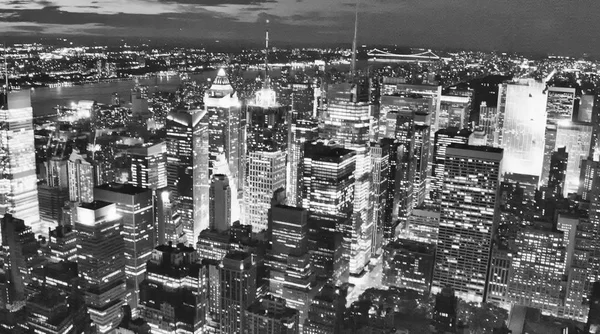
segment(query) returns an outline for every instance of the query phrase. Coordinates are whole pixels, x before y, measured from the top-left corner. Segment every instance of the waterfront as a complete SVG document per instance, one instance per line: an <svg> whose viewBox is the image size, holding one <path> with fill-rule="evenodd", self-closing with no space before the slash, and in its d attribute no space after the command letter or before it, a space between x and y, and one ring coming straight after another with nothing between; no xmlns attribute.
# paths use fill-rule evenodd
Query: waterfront
<svg viewBox="0 0 600 334"><path fill-rule="evenodd" d="M63 106L68 106L81 100L92 100L100 103L109 104L114 93L118 94L121 100L128 101L131 90L135 85L135 80L118 81L88 84L54 88L44 87L33 89L31 93L33 111L35 116L42 116L55 113L54 107L58 105ZM182 81L178 75L166 77L155 77L143 78L138 80L140 85L147 85L151 92L160 91L167 91L171 92L175 91ZM216 69L198 74L190 75L190 78L197 81L205 81L209 78L213 78L216 74Z"/></svg>

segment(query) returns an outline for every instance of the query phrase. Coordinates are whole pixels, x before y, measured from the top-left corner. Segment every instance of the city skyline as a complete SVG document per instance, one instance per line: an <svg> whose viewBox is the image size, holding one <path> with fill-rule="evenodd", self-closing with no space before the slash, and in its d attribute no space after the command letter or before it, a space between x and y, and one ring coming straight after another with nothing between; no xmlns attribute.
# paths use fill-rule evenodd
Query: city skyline
<svg viewBox="0 0 600 334"><path fill-rule="evenodd" d="M152 40L171 41L237 43L260 43L266 20L270 20L271 40L281 45L325 45L344 41L351 42L355 2L343 0L276 0L272 1L234 0L225 1L205 0L137 0L131 1L99 0L83 5L71 0L37 1L11 0L0 11L0 26L6 39L32 36L85 37L91 39L139 38ZM578 55L583 53L600 54L600 47L592 45L594 34L600 27L593 14L600 9L600 3L588 3L578 6L573 6L564 1L554 0L548 1L536 0L519 3L504 0L486 3L477 3L471 0L414 2L410 1L362 0L360 6L358 43L394 45L433 48L497 50L504 52L527 52Z"/></svg>

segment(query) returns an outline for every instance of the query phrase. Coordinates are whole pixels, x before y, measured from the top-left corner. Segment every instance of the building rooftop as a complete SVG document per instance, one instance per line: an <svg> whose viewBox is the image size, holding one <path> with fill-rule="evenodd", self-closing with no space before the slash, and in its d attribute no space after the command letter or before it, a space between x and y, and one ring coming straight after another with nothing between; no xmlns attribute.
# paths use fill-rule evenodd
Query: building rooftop
<svg viewBox="0 0 600 334"><path fill-rule="evenodd" d="M137 187L131 184L111 183L95 187L99 190L110 191L130 195L136 195L142 193L150 192L151 190L145 188Z"/></svg>
<svg viewBox="0 0 600 334"><path fill-rule="evenodd" d="M90 210L95 210L93 211L109 206L114 204L112 203L101 201L96 200L96 201L89 203L81 203L80 206L82 208Z"/></svg>

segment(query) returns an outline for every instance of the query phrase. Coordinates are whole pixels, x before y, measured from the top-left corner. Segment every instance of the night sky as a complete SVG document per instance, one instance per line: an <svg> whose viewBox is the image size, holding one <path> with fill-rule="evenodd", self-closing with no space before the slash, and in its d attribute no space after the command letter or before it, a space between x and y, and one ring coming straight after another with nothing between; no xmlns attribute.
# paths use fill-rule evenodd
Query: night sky
<svg viewBox="0 0 600 334"><path fill-rule="evenodd" d="M160 39L170 38L226 41L241 40L258 42L262 39L266 19L270 20L271 39L275 43L324 45L352 40L354 0L94 0L63 0L47 1L25 0L0 0L0 30L4 36L23 35L27 36L56 35L62 36L101 35L112 37L146 37ZM403 46L438 48L457 48L566 54L580 54L586 52L600 55L600 1L593 0L361 0L359 44L395 44Z"/></svg>

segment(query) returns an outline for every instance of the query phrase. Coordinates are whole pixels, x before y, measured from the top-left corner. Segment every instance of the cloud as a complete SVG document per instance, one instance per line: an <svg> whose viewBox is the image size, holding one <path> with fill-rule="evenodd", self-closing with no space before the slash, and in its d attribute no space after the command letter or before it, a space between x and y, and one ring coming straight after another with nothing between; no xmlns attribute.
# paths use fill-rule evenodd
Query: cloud
<svg viewBox="0 0 600 334"><path fill-rule="evenodd" d="M205 6L215 6L236 5L254 5L271 2L277 2L274 0L159 0L160 2L172 4L196 5Z"/></svg>

